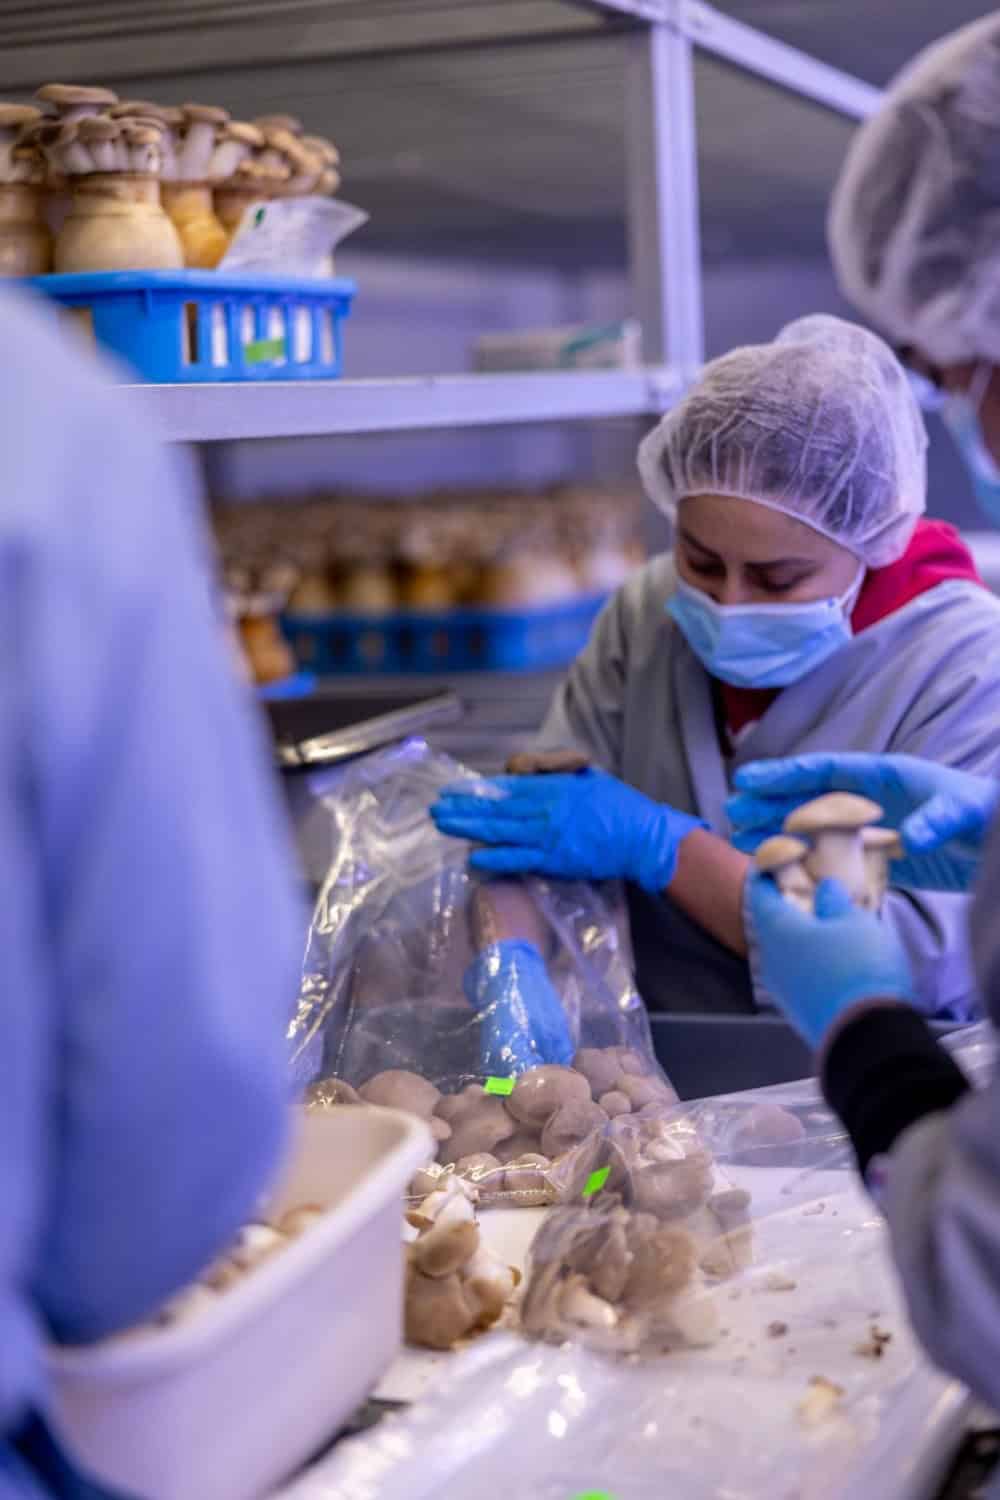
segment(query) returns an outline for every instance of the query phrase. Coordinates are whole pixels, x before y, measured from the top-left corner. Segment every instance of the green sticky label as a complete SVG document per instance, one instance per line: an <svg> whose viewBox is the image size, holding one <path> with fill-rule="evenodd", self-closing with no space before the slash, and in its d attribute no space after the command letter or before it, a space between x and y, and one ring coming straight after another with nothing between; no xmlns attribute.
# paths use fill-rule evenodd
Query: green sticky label
<svg viewBox="0 0 1000 1500"><path fill-rule="evenodd" d="M488 1094L508 1096L513 1092L515 1085L515 1079L492 1076L487 1078L484 1087Z"/></svg>
<svg viewBox="0 0 1000 1500"><path fill-rule="evenodd" d="M263 207L259 207L256 212L254 218L254 227L257 228L263 223L266 215L266 209Z"/></svg>
<svg viewBox="0 0 1000 1500"><path fill-rule="evenodd" d="M592 1197L604 1187L610 1175L610 1166L606 1166L593 1172L588 1179L582 1195L585 1200ZM581 1500L586 1500L586 1497L581 1497Z"/></svg>
<svg viewBox="0 0 1000 1500"><path fill-rule="evenodd" d="M572 1500L614 1500L613 1496L610 1492L602 1491L590 1491L584 1492L572 1497Z"/></svg>
<svg viewBox="0 0 1000 1500"><path fill-rule="evenodd" d="M285 338L274 338L250 342L244 346L244 358L247 363L259 363L279 359L285 356L287 343Z"/></svg>

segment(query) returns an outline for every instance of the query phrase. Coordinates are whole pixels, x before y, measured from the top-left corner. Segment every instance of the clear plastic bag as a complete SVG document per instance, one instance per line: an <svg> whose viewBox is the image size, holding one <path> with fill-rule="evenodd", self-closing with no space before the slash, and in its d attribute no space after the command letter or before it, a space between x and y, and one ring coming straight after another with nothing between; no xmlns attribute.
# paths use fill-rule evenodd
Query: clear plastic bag
<svg viewBox="0 0 1000 1500"><path fill-rule="evenodd" d="M469 874L467 844L439 835L427 813L441 788L462 780L488 794L488 785L417 739L357 760L329 782L322 804L330 823L331 864L319 892L308 940L299 1004L290 1031L292 1068L314 1105L367 1101L410 1108L427 1117L440 1143L438 1166L474 1175L484 1202L496 1196L536 1203L539 1173L612 1118L670 1104L676 1097L655 1061L646 1013L633 982L623 918L604 891L590 885L538 880L486 882Z"/></svg>
<svg viewBox="0 0 1000 1500"><path fill-rule="evenodd" d="M622 1500L776 1500L842 1500L868 1494L912 1500L914 1476L947 1446L964 1410L961 1390L929 1368L909 1330L881 1219L858 1181L848 1140L834 1131L812 1083L678 1106L658 1117L612 1121L563 1163L562 1187L575 1204L547 1210L530 1249L519 1314L525 1334L491 1333L436 1366L433 1388L416 1406L343 1446L293 1487L289 1500L458 1500L499 1491L563 1500L598 1491ZM580 1277L587 1295L621 1307L631 1269L612 1245L638 1221L648 1249L669 1249L679 1231L697 1242L699 1265L674 1259L655 1287L660 1306L622 1334L585 1305L580 1316L539 1328L533 1301ZM716 1225L734 1255L706 1260L714 1231L705 1216L713 1199L734 1193L740 1220ZM500 1257L512 1260L508 1214L481 1214L482 1231ZM651 1209L636 1180L671 1164L676 1181ZM662 1160L648 1151L659 1142Z"/></svg>

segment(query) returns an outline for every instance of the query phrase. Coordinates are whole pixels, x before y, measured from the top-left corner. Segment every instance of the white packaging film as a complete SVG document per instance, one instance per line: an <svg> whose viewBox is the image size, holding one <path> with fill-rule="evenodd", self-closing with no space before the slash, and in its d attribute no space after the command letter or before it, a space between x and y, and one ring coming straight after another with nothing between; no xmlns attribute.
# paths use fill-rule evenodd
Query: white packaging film
<svg viewBox="0 0 1000 1500"><path fill-rule="evenodd" d="M505 1327L436 1362L421 1400L362 1436L343 1444L288 1491L288 1500L456 1500L498 1492L553 1500L845 1500L876 1493L884 1500L928 1500L942 1476L972 1404L963 1389L928 1366L909 1328L880 1216L858 1181L850 1145L812 1081L680 1105L662 1115L659 1134L689 1160L696 1151L711 1160L711 1191L748 1194L748 1223L739 1263L700 1277L698 1292L716 1305L716 1334L699 1347L669 1336L626 1355L594 1349L591 1329L563 1330L557 1343L527 1338L516 1309ZM614 1121L580 1148L566 1168L579 1205L541 1211L524 1290L529 1298L539 1259L547 1266L563 1247L565 1273L571 1273L580 1222L589 1214L596 1227L637 1208L636 1181L645 1164L626 1181L620 1174L622 1133L647 1132L643 1121ZM946 1043L974 1082L983 1083L994 1063L991 1028L976 1025ZM480 1214L485 1238L491 1239L491 1212L499 1225L515 1216L487 1208ZM597 1163L612 1167L599 1192L587 1194Z"/></svg>

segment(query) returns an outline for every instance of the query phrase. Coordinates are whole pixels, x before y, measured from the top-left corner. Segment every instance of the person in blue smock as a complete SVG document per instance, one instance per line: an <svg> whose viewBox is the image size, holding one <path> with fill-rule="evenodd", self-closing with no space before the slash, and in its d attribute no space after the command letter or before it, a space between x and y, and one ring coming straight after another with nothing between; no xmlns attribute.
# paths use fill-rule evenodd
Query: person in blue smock
<svg viewBox="0 0 1000 1500"><path fill-rule="evenodd" d="M495 874L626 880L640 990L650 1007L686 1011L754 1011L771 1003L749 964L742 899L748 858L730 845L726 801L735 771L748 761L824 749L913 753L974 773L994 767L1000 754L1000 604L980 583L967 551L950 527L924 519L926 434L905 370L881 338L841 319L818 315L793 322L770 344L738 349L708 364L687 395L643 442L639 462L646 489L674 526L673 551L642 568L612 597L560 688L539 737L541 747L572 746L586 753L594 768L581 774L499 779L491 801L457 789L442 796L432 812L442 831L486 845L472 854L473 867ZM887 899L887 917L912 959L918 1005L929 1015L969 1016L977 1005L966 931L968 896L896 884Z"/></svg>
<svg viewBox="0 0 1000 1500"><path fill-rule="evenodd" d="M154 443L143 421L45 311L5 293L0 528L0 1186L0 1500L101 1496L49 1437L44 1345L98 1341L143 1318L200 1271L249 1216L283 1153L288 1115L284 1030L295 991L301 932L291 854L256 712L234 671L214 607L196 492L180 454Z"/></svg>

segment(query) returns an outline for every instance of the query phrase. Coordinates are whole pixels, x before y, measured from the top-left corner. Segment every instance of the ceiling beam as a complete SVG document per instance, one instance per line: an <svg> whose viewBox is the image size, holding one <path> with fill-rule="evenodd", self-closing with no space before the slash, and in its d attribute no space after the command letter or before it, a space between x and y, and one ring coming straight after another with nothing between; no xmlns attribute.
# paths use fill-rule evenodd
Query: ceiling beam
<svg viewBox="0 0 1000 1500"><path fill-rule="evenodd" d="M82 11L75 19L59 7L37 9L30 27L14 15L0 16L0 91L25 92L53 78L114 83L134 77L183 76L206 73L220 67L253 68L330 59L490 45L597 34L604 30L600 17L564 0L507 0L469 5L466 0L355 0L332 5L329 0L287 0L277 16L275 5L254 2L186 4L144 11L139 5L122 6L120 16ZM624 18L605 15L604 20L619 28Z"/></svg>
<svg viewBox="0 0 1000 1500"><path fill-rule="evenodd" d="M700 0L570 0L581 8L635 21L664 24L683 35L696 46L713 55L851 119L865 120L880 106L882 91L852 76L727 15Z"/></svg>

